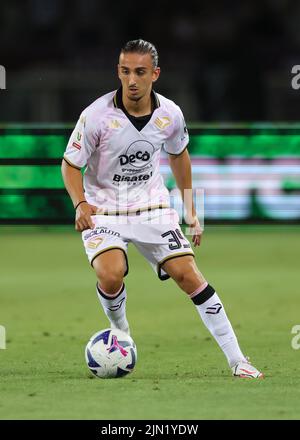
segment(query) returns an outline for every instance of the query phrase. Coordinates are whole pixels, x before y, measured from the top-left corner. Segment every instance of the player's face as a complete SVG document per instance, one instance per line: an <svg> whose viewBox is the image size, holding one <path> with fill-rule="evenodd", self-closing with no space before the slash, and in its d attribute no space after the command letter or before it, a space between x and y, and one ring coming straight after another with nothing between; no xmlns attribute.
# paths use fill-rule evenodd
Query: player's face
<svg viewBox="0 0 300 440"><path fill-rule="evenodd" d="M150 54L128 53L121 53L118 66L118 75L122 84L123 92L128 99L134 101L138 101L145 96L150 95L152 87L152 83L158 79L160 72L160 68L154 68L152 64L152 59Z"/></svg>

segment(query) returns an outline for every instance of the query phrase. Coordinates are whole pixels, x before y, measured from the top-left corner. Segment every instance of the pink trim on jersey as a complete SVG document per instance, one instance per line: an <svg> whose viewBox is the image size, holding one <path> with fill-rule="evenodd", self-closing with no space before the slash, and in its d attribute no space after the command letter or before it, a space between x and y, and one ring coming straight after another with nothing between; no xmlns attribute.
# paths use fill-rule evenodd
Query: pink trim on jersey
<svg viewBox="0 0 300 440"><path fill-rule="evenodd" d="M189 293L189 297L192 299L193 298L200 293L208 286L208 282L206 282L198 288L193 292L190 295Z"/></svg>

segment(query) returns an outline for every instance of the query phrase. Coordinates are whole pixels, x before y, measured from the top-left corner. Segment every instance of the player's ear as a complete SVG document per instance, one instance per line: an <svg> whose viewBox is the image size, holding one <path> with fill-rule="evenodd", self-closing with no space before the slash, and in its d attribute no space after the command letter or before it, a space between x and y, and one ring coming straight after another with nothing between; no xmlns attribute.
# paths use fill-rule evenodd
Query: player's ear
<svg viewBox="0 0 300 440"><path fill-rule="evenodd" d="M118 63L117 68L117 72L119 79L121 79L120 76L120 66Z"/></svg>
<svg viewBox="0 0 300 440"><path fill-rule="evenodd" d="M158 67L154 69L152 75L152 80L153 82L157 81L158 77L159 79L160 73L160 67Z"/></svg>

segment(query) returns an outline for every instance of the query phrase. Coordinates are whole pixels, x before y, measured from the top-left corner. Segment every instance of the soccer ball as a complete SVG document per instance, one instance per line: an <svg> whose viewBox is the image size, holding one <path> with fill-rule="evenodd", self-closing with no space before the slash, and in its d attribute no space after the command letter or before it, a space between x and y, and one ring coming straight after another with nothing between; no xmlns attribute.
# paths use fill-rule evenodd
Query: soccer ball
<svg viewBox="0 0 300 440"><path fill-rule="evenodd" d="M133 371L137 358L137 351L136 346L132 338L127 334L121 330L108 328L95 333L90 339L85 349L85 357L87 365L91 372L100 378L115 378L124 376Z"/></svg>

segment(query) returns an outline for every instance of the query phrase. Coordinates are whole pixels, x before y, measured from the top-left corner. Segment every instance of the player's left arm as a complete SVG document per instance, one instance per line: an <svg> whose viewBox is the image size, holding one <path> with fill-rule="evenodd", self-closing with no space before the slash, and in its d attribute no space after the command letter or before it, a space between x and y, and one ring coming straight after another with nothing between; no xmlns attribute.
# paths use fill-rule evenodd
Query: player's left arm
<svg viewBox="0 0 300 440"><path fill-rule="evenodd" d="M192 193L192 178L191 163L189 154L187 148L180 154L178 155L169 154L169 161L171 169L175 178L178 189L180 190L183 202L186 209L186 217L185 215L186 222L192 229L193 234L192 239L194 246L199 246L201 241L201 236L203 231L200 224L196 211L193 200Z"/></svg>

